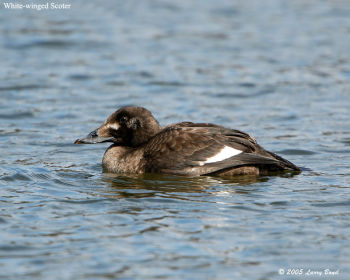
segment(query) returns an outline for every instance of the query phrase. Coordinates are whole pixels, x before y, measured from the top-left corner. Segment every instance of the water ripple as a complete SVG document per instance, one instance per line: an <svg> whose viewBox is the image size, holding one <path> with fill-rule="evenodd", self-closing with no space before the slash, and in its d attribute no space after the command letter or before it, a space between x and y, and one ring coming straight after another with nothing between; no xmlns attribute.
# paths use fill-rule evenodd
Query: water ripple
<svg viewBox="0 0 350 280"><path fill-rule="evenodd" d="M3 119L22 119L31 118L35 117L35 112L31 111L22 111L18 112L13 112L5 114L1 114L0 112L0 118Z"/></svg>
<svg viewBox="0 0 350 280"><path fill-rule="evenodd" d="M350 279L350 270L348 265L349 223L350 154L349 150L350 28L350 3L346 1L316 0L310 1L208 1L137 1L104 0L92 1L75 0L70 10L45 11L5 9L0 10L0 97L1 142L0 175L0 278L34 280L57 279L282 279L278 272L280 268L340 269L339 279ZM256 137L261 145L306 168L298 175L225 178L209 177L192 178L154 174L134 175L104 174L100 163L107 144L74 146L72 142L100 125L109 113L126 104L140 105L150 109L162 125L182 121L212 122L245 131Z"/></svg>

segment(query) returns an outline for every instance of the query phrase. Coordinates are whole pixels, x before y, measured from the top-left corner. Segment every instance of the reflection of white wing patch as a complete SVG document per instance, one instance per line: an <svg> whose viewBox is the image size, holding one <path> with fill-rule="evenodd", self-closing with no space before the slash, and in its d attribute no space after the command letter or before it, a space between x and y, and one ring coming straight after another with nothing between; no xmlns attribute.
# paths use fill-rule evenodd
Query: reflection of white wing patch
<svg viewBox="0 0 350 280"><path fill-rule="evenodd" d="M217 154L209 158L208 157L206 161L200 163L201 166L208 163L212 163L222 161L238 154L242 153L242 151L240 150L235 149L231 147L225 146L224 148L220 150Z"/></svg>

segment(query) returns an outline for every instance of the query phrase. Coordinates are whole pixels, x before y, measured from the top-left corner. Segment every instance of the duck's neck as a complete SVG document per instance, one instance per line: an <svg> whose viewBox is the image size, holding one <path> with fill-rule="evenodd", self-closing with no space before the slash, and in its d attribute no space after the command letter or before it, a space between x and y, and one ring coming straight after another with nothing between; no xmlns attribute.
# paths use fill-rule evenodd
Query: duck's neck
<svg viewBox="0 0 350 280"><path fill-rule="evenodd" d="M133 132L133 134L131 138L131 143L132 147L137 147L147 142L155 135L161 130L161 128L158 123L157 123L153 125L153 126L146 130L141 129Z"/></svg>

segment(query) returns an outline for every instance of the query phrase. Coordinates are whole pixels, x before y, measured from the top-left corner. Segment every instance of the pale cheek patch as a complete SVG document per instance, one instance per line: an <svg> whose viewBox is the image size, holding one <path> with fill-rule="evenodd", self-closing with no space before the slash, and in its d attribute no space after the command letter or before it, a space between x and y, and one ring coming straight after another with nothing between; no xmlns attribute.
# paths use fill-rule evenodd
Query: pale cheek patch
<svg viewBox="0 0 350 280"><path fill-rule="evenodd" d="M205 164L217 162L222 161L229 158L239 154L243 152L240 150L235 149L231 147L225 146L224 148L220 150L217 154L209 158L205 161L200 163L201 167L202 166Z"/></svg>
<svg viewBox="0 0 350 280"><path fill-rule="evenodd" d="M108 127L113 129L116 130L117 130L121 127L117 124L109 124Z"/></svg>

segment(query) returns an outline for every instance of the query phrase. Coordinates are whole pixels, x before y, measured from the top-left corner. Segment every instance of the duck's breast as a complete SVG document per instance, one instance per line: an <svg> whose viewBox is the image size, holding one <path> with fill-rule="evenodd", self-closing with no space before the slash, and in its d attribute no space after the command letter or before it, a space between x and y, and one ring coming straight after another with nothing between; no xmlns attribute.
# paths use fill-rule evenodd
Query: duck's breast
<svg viewBox="0 0 350 280"><path fill-rule="evenodd" d="M111 173L144 173L145 167L142 151L137 149L121 146L117 146L111 145L106 151L103 157L102 164L104 170Z"/></svg>

